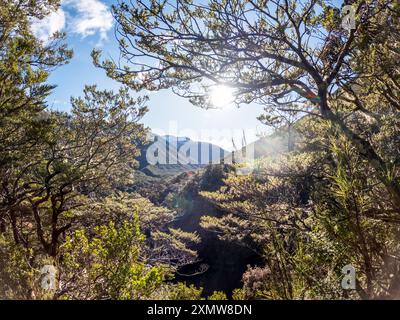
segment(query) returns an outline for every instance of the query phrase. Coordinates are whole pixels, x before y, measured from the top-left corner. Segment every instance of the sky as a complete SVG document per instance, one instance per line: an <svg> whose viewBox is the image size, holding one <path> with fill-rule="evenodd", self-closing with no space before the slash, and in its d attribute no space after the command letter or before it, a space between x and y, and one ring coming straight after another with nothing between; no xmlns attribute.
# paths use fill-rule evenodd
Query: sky
<svg viewBox="0 0 400 320"><path fill-rule="evenodd" d="M117 89L121 84L108 78L104 71L93 66L90 54L93 48L101 48L105 57L118 57L117 41L114 37L114 22L110 10L111 4L116 0L62 0L62 8L39 21L33 21L32 30L36 36L45 41L56 31L67 31L67 43L74 52L74 56L68 65L60 67L50 75L48 82L58 86L48 100L49 107L56 110L68 111L70 107L69 101L71 96L80 96L85 85L97 84L100 89ZM194 140L211 142L231 151L233 148L232 137L237 147L241 146L244 134L247 143L256 140L258 135L269 130L255 118L262 113L262 107L258 105L243 105L240 109L228 104L217 110L207 110L194 106L186 99L173 94L171 90L166 89L158 92L150 92L148 105L149 111L141 121L146 126L151 128L154 133L165 135L185 136Z"/></svg>

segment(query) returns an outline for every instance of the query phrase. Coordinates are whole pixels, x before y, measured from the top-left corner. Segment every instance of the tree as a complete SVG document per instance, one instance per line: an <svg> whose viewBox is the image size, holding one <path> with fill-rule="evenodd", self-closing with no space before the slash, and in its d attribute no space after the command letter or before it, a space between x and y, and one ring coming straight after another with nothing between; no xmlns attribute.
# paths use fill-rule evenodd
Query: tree
<svg viewBox="0 0 400 320"><path fill-rule="evenodd" d="M0 3L0 174L1 178L0 193L0 230L5 231L7 220L12 222L14 218L11 212L13 207L26 198L28 192L21 178L38 160L35 156L41 148L41 141L49 128L49 124L42 112L46 107L46 99L54 87L46 83L50 71L68 62L72 55L63 42L64 34L56 33L46 44L35 38L30 29L30 19L40 19L59 6L59 1L50 0L32 1L23 0L15 1L1 1Z"/></svg>
<svg viewBox="0 0 400 320"><path fill-rule="evenodd" d="M391 112L397 112L398 72L390 78L394 67L387 68L387 61L382 61L379 68L365 68L359 67L359 61L365 59L367 50L377 44L379 51L390 52L390 56L397 57L398 30L399 6L394 0L351 1L355 14L355 28L348 30L343 29L340 9L334 2L314 0L304 1L276 0L216 1L201 2L182 1L137 1L131 4L123 1L112 8L117 25L117 36L122 58L118 64L111 60L100 61L100 51L93 51L93 57L96 64L104 68L109 76L122 82L137 90L144 88L152 91L170 87L179 95L189 98L192 103L202 106L209 105L208 92L213 85L222 84L235 88L236 103L260 102L275 110L301 112L325 119L340 129L374 169L376 175L391 195L396 207L400 208L400 188L398 174L394 177L390 175L392 169L361 129L354 127L349 120L354 113L370 116L373 106L365 105L361 108L358 99L348 99L348 92L354 90L356 84L366 79L383 78L387 105Z"/></svg>
<svg viewBox="0 0 400 320"><path fill-rule="evenodd" d="M110 91L98 91L95 86L84 88L85 98L71 98L72 108L71 115L54 112L47 113L50 126L41 143L40 152L31 156L31 166L22 173L20 178L26 191L25 199L8 211L11 218L11 225L16 242L28 246L34 230L43 250L51 256L56 257L60 238L70 227L74 219L72 210L87 203L88 199L99 197L108 193L113 189L131 180L136 158L138 151L134 142L144 139L145 131L143 125L136 123L147 110L143 105L146 99L140 98L136 100L130 97L127 89L121 89L117 94ZM33 229L25 229L25 223L33 224Z"/></svg>
<svg viewBox="0 0 400 320"><path fill-rule="evenodd" d="M224 181L225 185L216 192L202 192L203 196L215 203L225 214L219 218L207 216L202 218L202 227L217 234L223 240L238 243L251 249L264 259L264 266L249 267L243 276L243 297L247 299L319 299L357 298L368 299L382 298L396 299L399 294L398 281L399 271L397 239L399 235L399 222L396 209L391 202L391 198L373 174L373 170L341 132L316 119L306 118L295 125L309 135L302 135L302 145L296 152L276 158L260 160L260 173L244 176L229 175ZM350 263L356 270L356 290L348 292L341 288L342 268Z"/></svg>
<svg viewBox="0 0 400 320"><path fill-rule="evenodd" d="M198 244L200 240L197 234L185 232L179 229L175 229L171 227L172 224L177 215L176 212L164 207L155 205L147 199L135 193L118 192L90 203L79 209L79 213L76 222L78 225L87 227L101 225L108 223L114 223L118 226L125 221L129 222L133 222L134 218L133 212L137 213L141 231L145 237L142 253L147 263L152 265L161 264L170 270L175 270L182 266L196 262L198 258L196 251L191 248L194 244Z"/></svg>
<svg viewBox="0 0 400 320"><path fill-rule="evenodd" d="M289 160L285 155L277 168L271 167L267 159L261 166L262 174L244 176L231 174L224 180L226 185L216 192L201 192L203 196L215 203L217 207L226 213L220 218L207 216L202 217L201 226L210 231L216 232L221 240L238 243L249 248L265 260L265 267L260 271L258 267L254 271L259 276L251 275L251 269L242 276L245 286L263 287L263 293L257 296L270 299L290 299L299 298L296 276L293 272L292 258L296 252L296 247L302 243L310 230L307 220L310 215L311 207L308 203L311 183L314 177L316 167L309 166L313 156L305 155L295 157ZM245 299L256 298L256 293L246 292ZM254 276L258 279L259 285L246 283L253 280Z"/></svg>
<svg viewBox="0 0 400 320"><path fill-rule="evenodd" d="M140 231L138 215L133 222L124 221L118 228L112 221L107 225L94 227L94 235L88 238L86 229L76 230L72 236L67 238L65 243L62 247L62 273L60 281L62 286L56 296L73 299L143 299L152 294L155 289L162 284L165 274L162 267L158 267L147 265L140 261L140 253L144 237Z"/></svg>

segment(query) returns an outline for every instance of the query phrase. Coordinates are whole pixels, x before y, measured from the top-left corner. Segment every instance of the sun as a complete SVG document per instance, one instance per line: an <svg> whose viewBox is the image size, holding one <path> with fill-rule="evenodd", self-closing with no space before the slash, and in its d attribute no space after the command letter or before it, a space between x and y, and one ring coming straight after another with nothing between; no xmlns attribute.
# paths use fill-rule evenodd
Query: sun
<svg viewBox="0 0 400 320"><path fill-rule="evenodd" d="M217 85L212 88L210 95L210 99L213 106L216 107L220 108L225 107L232 103L234 99L233 92L233 88L223 85Z"/></svg>

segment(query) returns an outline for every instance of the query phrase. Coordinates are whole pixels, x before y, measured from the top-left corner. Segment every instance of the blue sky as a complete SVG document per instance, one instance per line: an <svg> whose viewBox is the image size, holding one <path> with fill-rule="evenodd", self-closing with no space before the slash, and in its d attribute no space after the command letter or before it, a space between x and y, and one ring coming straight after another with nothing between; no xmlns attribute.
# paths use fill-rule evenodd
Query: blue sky
<svg viewBox="0 0 400 320"><path fill-rule="evenodd" d="M95 47L101 47L105 56L118 57L118 51L113 33L113 21L110 12L110 7L114 0L62 0L62 7L56 12L47 17L42 21L34 21L32 28L36 35L45 41L49 34L59 30L66 31L68 35L67 42L74 51L74 57L68 65L59 68L50 75L49 82L58 86L48 100L49 106L54 109L67 111L69 107L69 100L71 96L80 96L85 84L97 84L100 89L117 89L120 84L106 77L105 72L93 66L90 55L91 50ZM150 110L141 121L156 133L186 136L192 139L212 142L230 150L232 149L232 136L238 147L241 143L244 129L248 143L257 139L257 134L269 130L255 118L262 112L262 107L257 105L244 105L239 109L230 105L220 110L207 110L191 105L188 100L175 95L169 90L149 93L150 100L148 104Z"/></svg>

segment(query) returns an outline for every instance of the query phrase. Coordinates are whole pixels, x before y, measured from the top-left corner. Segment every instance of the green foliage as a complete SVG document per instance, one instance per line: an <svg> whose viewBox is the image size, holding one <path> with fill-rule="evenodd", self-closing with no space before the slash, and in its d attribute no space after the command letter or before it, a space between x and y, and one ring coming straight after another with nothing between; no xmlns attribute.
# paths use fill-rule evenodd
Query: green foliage
<svg viewBox="0 0 400 320"><path fill-rule="evenodd" d="M395 222L394 208L387 194L382 194L382 185L370 174L371 167L358 155L357 151L345 137L332 128L319 143L320 152L305 152L281 158L278 162L265 161L261 174L243 176L229 175L219 192L203 192L202 194L227 213L220 218L202 217L202 226L208 230L217 232L220 238L226 241L233 241L257 251L264 259L265 266L249 267L243 276L243 289L240 293L244 299L324 299L394 297L398 296L395 277L399 266L395 258L400 248L396 245L400 230ZM357 286L355 291L347 292L341 288L342 268L350 263L357 271Z"/></svg>
<svg viewBox="0 0 400 320"><path fill-rule="evenodd" d="M73 209L85 205L89 194L96 194L100 197L108 194L113 189L131 181L138 150L135 144L144 139L145 132L143 125L136 123L147 110L143 105L146 99L132 99L125 88L116 93L97 90L95 86L87 86L84 91L84 98L72 98L72 115L55 112L44 113L48 126L43 136L37 143L38 148L32 151L29 162L22 164L15 181L6 174L5 181L18 187L15 189L8 189L6 184L4 201L8 206L13 205L19 210L24 210L26 214L18 217L13 210L9 211L15 238L20 242L28 246L27 240L18 226L21 222L30 222L37 230L37 237L43 251L56 257L60 238L71 226L73 218ZM14 169L19 167L13 162Z"/></svg>
<svg viewBox="0 0 400 320"><path fill-rule="evenodd" d="M134 212L138 212L140 228L146 239L146 246L142 247L142 252L148 263L162 263L170 269L174 269L186 264L189 264L197 260L197 252L192 249L200 240L197 234L185 232L179 229L175 229L170 226L176 216L176 213L166 208L154 205L149 200L134 193L126 193L120 192L117 194L112 194L97 202L88 204L75 212L75 216L79 216L79 223L82 225L99 225L110 222L120 224L126 221L134 221Z"/></svg>
<svg viewBox="0 0 400 320"><path fill-rule="evenodd" d="M26 290L27 287L32 287L34 280L34 269L29 264L29 260L33 254L27 251L23 246L15 244L11 239L7 239L4 235L0 234L0 299L28 299L32 298L29 291Z"/></svg>
<svg viewBox="0 0 400 320"><path fill-rule="evenodd" d="M163 297L169 300L201 300L202 289L197 288L193 285L189 285L189 286L184 283L179 283L175 285L173 285L168 287L168 293Z"/></svg>
<svg viewBox="0 0 400 320"><path fill-rule="evenodd" d="M77 299L144 299L150 296L155 289L162 283L165 273L162 267L149 266L140 261L141 245L145 239L139 228L138 216L133 223L125 222L117 228L112 221L108 225L95 227L92 236L88 238L84 229L75 231L73 235L66 238L65 244L61 248L63 274L61 280L67 287L61 287L60 298ZM68 284L72 285L68 289Z"/></svg>
<svg viewBox="0 0 400 320"><path fill-rule="evenodd" d="M199 183L199 191L215 191L219 189L219 188L223 186L223 180L226 176L228 172L232 170L233 169L228 166L224 165L209 165L201 176L201 179Z"/></svg>
<svg viewBox="0 0 400 320"><path fill-rule="evenodd" d="M245 300L245 295L244 297L243 289L235 289L234 291L233 289L232 298L234 300Z"/></svg>
<svg viewBox="0 0 400 320"><path fill-rule="evenodd" d="M49 125L43 112L46 106L46 99L54 87L46 83L50 71L55 68L68 62L72 55L63 42L65 36L60 33L53 36L52 40L45 44L34 37L30 30L29 24L31 19L40 18L59 6L59 1L50 0L36 1L8 1L0 0L0 7L0 101L0 172L2 179L2 186L0 190L0 221L4 214L5 207L16 203L25 197L24 183L20 175L38 160L34 155L40 148L40 142L46 135Z"/></svg>
<svg viewBox="0 0 400 320"><path fill-rule="evenodd" d="M207 298L207 300L227 300L226 294L224 292L218 291L214 291L212 295Z"/></svg>
<svg viewBox="0 0 400 320"><path fill-rule="evenodd" d="M332 1L276 1L233 1L229 3L213 0L204 3L143 1L121 2L113 7L122 67L111 60L101 61L101 51L93 50L94 64L105 69L108 76L126 85L117 92L86 86L81 98L71 98L71 114L46 111L46 100L55 87L47 83L51 70L68 62L73 55L64 43L65 34L55 33L47 43L36 39L30 29L31 19L41 19L60 6L58 0L20 1L0 1L0 299L203 299L203 288L170 281L178 268L196 261L199 235L171 227L177 215L194 210L192 197L200 195L207 204L213 203L223 215L202 217L201 224L204 229L217 233L219 239L247 246L262 259L263 264L248 267L243 276L243 287L233 292L233 299L384 299L400 297L399 230L400 191L399 72L399 4L388 0L352 1L356 26L353 30L343 30L341 9ZM210 166L192 177L183 174L160 183L148 180L146 198L134 193L120 192L133 183L136 160L147 130L139 122L146 112L147 97L132 98L128 88L154 90L172 88L200 107L210 107L209 91L217 84L233 86L236 104L258 102L264 105L265 113L258 119L288 135L288 154L258 160L256 174L241 175L232 166ZM47 292L41 285L41 269L45 264L57 267L57 287ZM349 264L357 270L356 290L349 292L341 289L342 267ZM226 293L216 291L207 299L226 300Z"/></svg>

